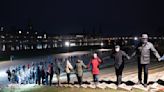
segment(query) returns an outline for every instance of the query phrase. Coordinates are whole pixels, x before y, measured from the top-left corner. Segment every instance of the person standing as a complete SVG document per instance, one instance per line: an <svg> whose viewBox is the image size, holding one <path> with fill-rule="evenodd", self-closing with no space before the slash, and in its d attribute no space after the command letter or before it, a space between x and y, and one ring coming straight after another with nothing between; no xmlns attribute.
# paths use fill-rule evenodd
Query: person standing
<svg viewBox="0 0 164 92"><path fill-rule="evenodd" d="M77 77L78 83L81 87L82 83L83 71L83 68L87 68L88 67L84 64L82 60L78 59L76 63L74 68L75 70L76 75Z"/></svg>
<svg viewBox="0 0 164 92"><path fill-rule="evenodd" d="M130 56L129 58L128 53L127 55L124 51L120 50L120 46L118 45L116 45L114 51L111 56L111 58L113 58L115 63L114 66L115 64L115 69L117 80L117 85L120 85L122 81L122 74L124 67L124 61L125 59L124 58L130 59Z"/></svg>
<svg viewBox="0 0 164 92"><path fill-rule="evenodd" d="M93 57L89 64L88 65L88 69L91 65L92 66L91 71L92 69L93 79L93 80L96 86L98 85L99 79L98 81L98 77L100 70L99 69L99 65L100 65L102 61L101 60L97 55L97 53L95 53L94 52Z"/></svg>
<svg viewBox="0 0 164 92"><path fill-rule="evenodd" d="M56 59L55 64L56 62L55 66L56 65L55 69L56 79L57 77L58 86L60 86L61 85L60 80L60 74L63 69L61 63L62 61L60 59Z"/></svg>
<svg viewBox="0 0 164 92"><path fill-rule="evenodd" d="M68 59L66 59L65 72L66 70L67 78L67 82L69 85L70 81L70 75L71 71L73 68L73 67Z"/></svg>
<svg viewBox="0 0 164 92"><path fill-rule="evenodd" d="M11 81L12 83L16 83L16 73L15 69L12 69L11 76Z"/></svg>
<svg viewBox="0 0 164 92"><path fill-rule="evenodd" d="M42 83L44 86L45 82L45 70L43 69L45 69L43 65L42 64L41 75Z"/></svg>
<svg viewBox="0 0 164 92"><path fill-rule="evenodd" d="M52 85L52 81L54 72L53 67L53 63L51 63L50 65L49 63L48 69L48 73L50 77L49 82L50 87Z"/></svg>
<svg viewBox="0 0 164 92"><path fill-rule="evenodd" d="M36 84L39 84L40 85L41 73L39 65L37 65L36 72Z"/></svg>
<svg viewBox="0 0 164 92"><path fill-rule="evenodd" d="M11 77L11 72L9 68L6 72L8 76L8 80L10 83Z"/></svg>
<svg viewBox="0 0 164 92"><path fill-rule="evenodd" d="M150 63L150 58L151 54L150 56L150 51L152 51L154 55L155 55L159 62L160 61L161 61L160 55L159 54L151 42L148 41L148 35L146 34L142 34L141 41L137 47L135 52L134 52L132 56L137 55L138 59L138 83L136 84L141 84L142 82L142 68L144 68L144 87L147 87L148 73L148 66Z"/></svg>

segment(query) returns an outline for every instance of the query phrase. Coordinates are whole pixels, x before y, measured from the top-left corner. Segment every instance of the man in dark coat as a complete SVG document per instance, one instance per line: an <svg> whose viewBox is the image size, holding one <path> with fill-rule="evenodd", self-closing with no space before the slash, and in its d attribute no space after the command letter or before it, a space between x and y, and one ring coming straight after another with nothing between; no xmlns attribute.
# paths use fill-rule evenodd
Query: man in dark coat
<svg viewBox="0 0 164 92"><path fill-rule="evenodd" d="M42 66L41 73L42 83L44 86L45 82L45 69L43 65Z"/></svg>
<svg viewBox="0 0 164 92"><path fill-rule="evenodd" d="M40 86L41 74L41 73L39 65L37 65L36 72L36 84L39 84Z"/></svg>
<svg viewBox="0 0 164 92"><path fill-rule="evenodd" d="M120 85L122 81L122 74L124 67L124 58L130 59L130 56L129 58L128 53L127 55L124 51L120 50L120 46L118 44L117 46L116 44L114 53L112 53L112 57L114 60L115 64L115 68L117 80L117 85Z"/></svg>

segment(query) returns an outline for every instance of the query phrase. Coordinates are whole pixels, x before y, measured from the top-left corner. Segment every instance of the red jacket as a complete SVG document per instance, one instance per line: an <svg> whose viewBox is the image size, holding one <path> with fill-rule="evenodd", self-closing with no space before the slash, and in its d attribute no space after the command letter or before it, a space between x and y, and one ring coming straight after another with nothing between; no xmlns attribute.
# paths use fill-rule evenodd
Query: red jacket
<svg viewBox="0 0 164 92"><path fill-rule="evenodd" d="M99 74L99 67L98 66L100 65L101 61L99 58L96 58L92 59L88 66L89 68L91 64L92 66L92 74Z"/></svg>

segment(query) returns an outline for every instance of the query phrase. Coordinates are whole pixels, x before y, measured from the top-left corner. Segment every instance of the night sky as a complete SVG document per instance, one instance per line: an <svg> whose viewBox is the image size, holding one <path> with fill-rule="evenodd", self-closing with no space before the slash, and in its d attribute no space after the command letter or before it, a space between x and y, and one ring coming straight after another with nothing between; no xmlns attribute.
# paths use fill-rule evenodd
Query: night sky
<svg viewBox="0 0 164 92"><path fill-rule="evenodd" d="M90 33L94 31L97 31L102 32L103 35L137 35L144 32L149 32L149 34L154 34L159 28L164 26L164 1L162 0L5 0L1 0L0 3L0 26L3 26L7 28L14 26L25 29L27 25L29 20L33 25L35 30L41 31L45 31L49 33L60 34L75 33L79 33L85 31Z"/></svg>

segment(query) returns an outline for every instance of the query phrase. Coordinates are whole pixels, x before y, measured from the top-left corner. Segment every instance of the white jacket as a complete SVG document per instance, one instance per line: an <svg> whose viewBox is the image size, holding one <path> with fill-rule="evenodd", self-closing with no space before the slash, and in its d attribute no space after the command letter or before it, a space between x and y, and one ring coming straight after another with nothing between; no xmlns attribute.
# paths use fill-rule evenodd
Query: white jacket
<svg viewBox="0 0 164 92"><path fill-rule="evenodd" d="M66 61L66 65L65 69L66 73L70 73L73 68L73 67L69 61L69 60Z"/></svg>

